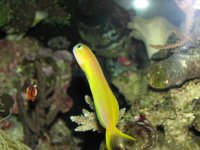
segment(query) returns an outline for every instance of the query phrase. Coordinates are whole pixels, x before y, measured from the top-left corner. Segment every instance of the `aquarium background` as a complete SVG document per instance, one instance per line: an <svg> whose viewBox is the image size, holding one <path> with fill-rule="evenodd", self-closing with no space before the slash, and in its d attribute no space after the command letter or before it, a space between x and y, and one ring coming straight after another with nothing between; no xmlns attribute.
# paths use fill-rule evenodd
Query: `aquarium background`
<svg viewBox="0 0 200 150"><path fill-rule="evenodd" d="M103 150L110 149L106 144L105 133L110 129L103 127L97 109L101 108L102 112L112 112L115 106L109 97L100 97L105 103L104 107L99 107L99 100L93 99L95 94L104 91L108 96L109 90L97 84L105 82L98 77L99 73L94 66L91 70L97 76L90 76L96 82L95 93L91 91L88 73L79 66L78 61L74 56L73 49L77 43L83 43L91 49L98 61L108 84L117 101L120 110L113 114L118 119L116 127L122 132L137 139L133 141L119 136L113 136L115 140L111 140L111 149L120 150L200 150L200 44L200 0L194 0L15 0L0 0L0 112L0 150ZM110 117L106 122L112 122L114 117ZM89 61L90 57L86 57L85 62Z"/></svg>

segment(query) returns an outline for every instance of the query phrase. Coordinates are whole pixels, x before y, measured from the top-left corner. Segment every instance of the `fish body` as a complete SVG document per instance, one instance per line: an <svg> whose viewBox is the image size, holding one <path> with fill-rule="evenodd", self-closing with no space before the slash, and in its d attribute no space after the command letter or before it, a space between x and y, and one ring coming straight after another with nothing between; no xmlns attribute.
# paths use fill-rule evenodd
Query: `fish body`
<svg viewBox="0 0 200 150"><path fill-rule="evenodd" d="M33 85L31 85L27 87L26 94L26 98L29 102L30 101L34 102L37 96L38 91L37 90L37 85L35 84Z"/></svg>
<svg viewBox="0 0 200 150"><path fill-rule="evenodd" d="M134 138L130 136L123 133L116 128L117 122L118 124L119 107L118 102L116 98L112 92L106 80L102 70L95 56L89 47L88 48L85 44L79 43L73 48L73 53L79 65L85 74L88 80L91 91L93 96L95 108L97 116L98 119L100 123L106 130L106 145L108 149L109 150L113 149L118 143L119 145L120 140L124 138L130 140L134 140Z"/></svg>

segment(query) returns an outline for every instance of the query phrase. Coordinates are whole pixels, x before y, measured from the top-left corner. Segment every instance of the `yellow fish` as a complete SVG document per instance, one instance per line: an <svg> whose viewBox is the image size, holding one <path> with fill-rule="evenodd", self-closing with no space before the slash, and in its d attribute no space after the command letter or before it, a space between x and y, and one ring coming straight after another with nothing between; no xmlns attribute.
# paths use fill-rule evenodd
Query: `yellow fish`
<svg viewBox="0 0 200 150"><path fill-rule="evenodd" d="M73 47L73 53L79 65L83 71L85 73L88 80L91 91L93 96L95 108L97 116L98 119L100 123L106 130L106 145L108 150L112 150L115 146L120 144L120 140L124 138L130 140L135 140L134 138L121 132L120 130L116 128L118 121L119 107L118 102L116 98L112 92L106 80L102 70L95 56L89 47L88 48L85 44L79 43Z"/></svg>

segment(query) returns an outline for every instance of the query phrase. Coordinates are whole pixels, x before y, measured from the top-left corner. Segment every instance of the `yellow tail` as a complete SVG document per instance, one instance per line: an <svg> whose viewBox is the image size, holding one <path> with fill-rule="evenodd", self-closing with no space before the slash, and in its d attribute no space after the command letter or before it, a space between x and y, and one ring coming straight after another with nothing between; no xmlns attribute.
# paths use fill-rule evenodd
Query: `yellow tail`
<svg viewBox="0 0 200 150"><path fill-rule="evenodd" d="M128 135L123 133L115 127L111 129L107 129L106 132L106 145L108 150L112 150L116 147L119 146L120 142L121 144L124 139L129 140L134 140L136 139Z"/></svg>

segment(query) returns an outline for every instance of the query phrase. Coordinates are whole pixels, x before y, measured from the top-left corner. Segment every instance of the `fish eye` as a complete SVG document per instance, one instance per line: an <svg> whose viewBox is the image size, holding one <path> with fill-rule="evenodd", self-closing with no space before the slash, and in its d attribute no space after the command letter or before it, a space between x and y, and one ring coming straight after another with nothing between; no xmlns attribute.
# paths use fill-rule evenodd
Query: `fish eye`
<svg viewBox="0 0 200 150"><path fill-rule="evenodd" d="M81 48L82 44L80 43L78 43L77 46L77 48Z"/></svg>

